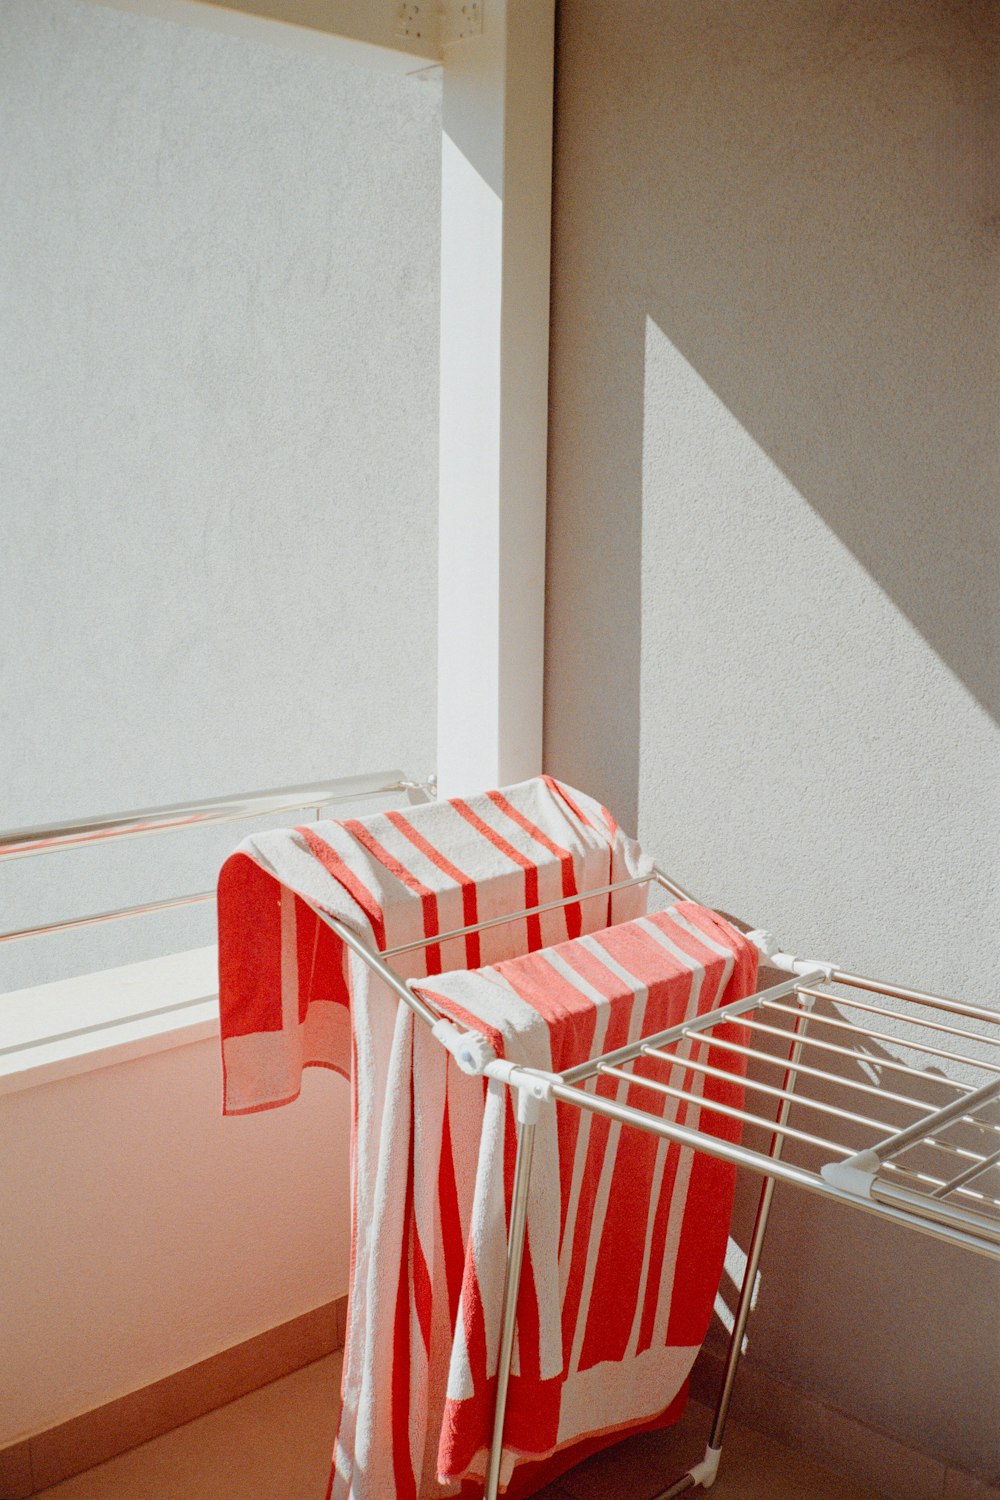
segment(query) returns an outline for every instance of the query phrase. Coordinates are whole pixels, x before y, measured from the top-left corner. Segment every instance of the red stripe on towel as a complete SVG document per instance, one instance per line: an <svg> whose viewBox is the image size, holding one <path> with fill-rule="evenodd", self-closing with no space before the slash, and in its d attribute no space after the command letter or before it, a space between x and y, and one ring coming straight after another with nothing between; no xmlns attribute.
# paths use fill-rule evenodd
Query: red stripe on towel
<svg viewBox="0 0 1000 1500"><path fill-rule="evenodd" d="M459 1209L452 1143L448 1097L446 1091L442 1135L442 1150L439 1167L438 1190L446 1281L451 1325L454 1326L457 1319L464 1267L463 1234Z"/></svg>
<svg viewBox="0 0 1000 1500"><path fill-rule="evenodd" d="M281 977L281 885L244 853L237 852L227 859L220 872L218 886L220 992L229 999L221 1014L223 1038L282 1030Z"/></svg>
<svg viewBox="0 0 1000 1500"><path fill-rule="evenodd" d="M336 851L307 826L300 826L296 830L306 842L312 854L334 879L344 888L365 914L371 925L376 944L380 948L385 947L385 926L382 910L372 893L368 890Z"/></svg>
<svg viewBox="0 0 1000 1500"><path fill-rule="evenodd" d="M400 812L390 811L386 814L387 820L440 870L460 886L462 893L464 926L470 926L478 922L478 907L475 881L456 866L439 850L429 843ZM480 942L478 933L468 933L466 937L466 966L471 969L480 967Z"/></svg>
<svg viewBox="0 0 1000 1500"><path fill-rule="evenodd" d="M587 816L570 795L568 789L548 774L541 778L548 788L563 801L568 809L579 822L590 828L598 828L591 818ZM599 831L607 833L609 844L609 883L611 883L611 864L614 849L619 830L619 825L607 808L602 805L599 810L605 827ZM607 925L613 921L613 894L609 893L607 900Z"/></svg>
<svg viewBox="0 0 1000 1500"><path fill-rule="evenodd" d="M437 894L416 877L394 856L358 820L346 820L343 826L384 868L420 898L425 938L433 938L440 931ZM441 972L441 950L438 944L428 942L426 949L426 967L428 973Z"/></svg>
<svg viewBox="0 0 1000 1500"><path fill-rule="evenodd" d="M415 1228L413 1214L413 1159L411 1147L408 1163L405 1195L404 1228L398 1273L392 1355L392 1458L397 1500L417 1500L416 1482L411 1455L410 1430L410 1283L412 1238ZM412 1116L412 1072L410 1086L410 1107Z"/></svg>
<svg viewBox="0 0 1000 1500"><path fill-rule="evenodd" d="M496 807L544 849L560 860L563 897L577 895L573 856L570 851L556 843L521 812L499 791L492 791L487 794ZM580 905L564 907L567 937L572 938L579 936L582 923Z"/></svg>
<svg viewBox="0 0 1000 1500"><path fill-rule="evenodd" d="M480 818L467 803L459 799L452 799L450 805L474 828L496 848L524 871L524 903L527 909L539 904L538 867ZM526 919L529 949L534 950L542 945L540 918L536 915Z"/></svg>

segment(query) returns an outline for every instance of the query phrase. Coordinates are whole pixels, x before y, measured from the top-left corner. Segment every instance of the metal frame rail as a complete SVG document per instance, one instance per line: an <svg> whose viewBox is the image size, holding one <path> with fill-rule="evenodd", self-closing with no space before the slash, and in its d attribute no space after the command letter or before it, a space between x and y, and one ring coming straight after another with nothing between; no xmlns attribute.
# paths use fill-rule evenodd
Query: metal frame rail
<svg viewBox="0 0 1000 1500"><path fill-rule="evenodd" d="M193 802L170 804L131 812L89 817L65 823L16 828L0 832L0 862L106 844L134 837L175 832L231 821L238 821L302 810L314 811L318 819L323 808L395 794L405 794L412 803L431 800L435 791L433 777L426 782L410 781L400 769L229 795ZM32 927L0 932L0 944L87 927L122 918L141 916L216 899L215 888Z"/></svg>
<svg viewBox="0 0 1000 1500"><path fill-rule="evenodd" d="M478 1036L463 1032L413 990L423 981L401 979L385 960L422 945L424 940L376 952L347 927L317 908L317 915L431 1028L465 1070L500 1079L517 1093L518 1140L508 1240L493 1430L483 1500L497 1500L536 1122L543 1107L559 1101L748 1168L764 1178L704 1459L653 1498L667 1500L715 1480L776 1183L781 1181L1000 1261L1000 1013L778 952L766 933L749 933L767 963L790 977L758 993L555 1075L497 1060ZM435 943L644 883L655 883L677 899L694 899L658 868L650 874L435 935ZM728 1053L763 1071L741 1079L745 1094L764 1102L737 1107L702 1099L699 1079L735 1076L708 1059ZM762 1133L760 1146L721 1139L701 1125L701 1111L737 1118L744 1129ZM816 1159L812 1166L784 1160L785 1143L793 1143ZM621 1091L659 1100L661 1114L622 1100ZM615 1081L619 1097L607 1098L590 1090L600 1078ZM852 992L891 998L903 1008L887 1008ZM886 1044L925 1063L922 1068L887 1053ZM733 1040L733 1022L749 1032L749 1041ZM808 1119L791 1125L792 1107ZM886 1088L871 1078L892 1075ZM642 1076L630 1070L640 1061L646 1064Z"/></svg>

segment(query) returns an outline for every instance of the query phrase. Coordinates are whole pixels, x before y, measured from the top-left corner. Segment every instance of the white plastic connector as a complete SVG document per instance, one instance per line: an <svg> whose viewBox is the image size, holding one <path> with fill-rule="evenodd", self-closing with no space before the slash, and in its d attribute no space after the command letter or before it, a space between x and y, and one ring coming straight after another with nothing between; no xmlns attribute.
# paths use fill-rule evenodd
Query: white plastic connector
<svg viewBox="0 0 1000 1500"><path fill-rule="evenodd" d="M799 958L781 949L773 934L765 930L754 930L745 934L771 966L781 971L801 977L821 977L827 981L831 981L837 966L824 961Z"/></svg>
<svg viewBox="0 0 1000 1500"><path fill-rule="evenodd" d="M821 960L792 958L792 972L802 978L812 979L820 975L827 982L832 982L837 966Z"/></svg>
<svg viewBox="0 0 1000 1500"><path fill-rule="evenodd" d="M879 1156L872 1150L865 1150L841 1162L829 1163L821 1167L821 1176L833 1186L859 1197L871 1198L871 1187L881 1163Z"/></svg>
<svg viewBox="0 0 1000 1500"><path fill-rule="evenodd" d="M755 945L762 956L768 958L780 952L780 945L772 933L763 929L756 929L745 933L747 939Z"/></svg>
<svg viewBox="0 0 1000 1500"><path fill-rule="evenodd" d="M490 1043L478 1033L462 1030L447 1018L441 1018L432 1027L432 1034L456 1060L461 1070L467 1074L477 1076L484 1074L490 1064L496 1061L496 1054Z"/></svg>
<svg viewBox="0 0 1000 1500"><path fill-rule="evenodd" d="M505 1084L516 1092L518 1120L522 1123L535 1123L539 1116L541 1105L552 1101L552 1085L549 1079L525 1071L515 1063L502 1059L495 1059L485 1068L486 1076Z"/></svg>
<svg viewBox="0 0 1000 1500"><path fill-rule="evenodd" d="M706 1490L711 1488L717 1476L722 1449L707 1445L704 1458L689 1471L697 1484Z"/></svg>

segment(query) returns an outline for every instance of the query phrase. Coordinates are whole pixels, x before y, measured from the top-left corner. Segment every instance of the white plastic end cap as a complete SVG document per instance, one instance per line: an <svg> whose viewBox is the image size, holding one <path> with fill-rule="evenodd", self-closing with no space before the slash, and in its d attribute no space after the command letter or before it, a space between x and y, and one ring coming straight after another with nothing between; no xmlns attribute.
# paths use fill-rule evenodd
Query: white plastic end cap
<svg viewBox="0 0 1000 1500"><path fill-rule="evenodd" d="M766 958L772 957L780 951L780 945L772 933L763 929L756 929L746 933L747 939L756 946L761 955Z"/></svg>
<svg viewBox="0 0 1000 1500"><path fill-rule="evenodd" d="M495 1052L489 1042L477 1033L462 1030L449 1020L442 1018L432 1026L432 1034L452 1055L464 1073L475 1076L482 1075L490 1063L496 1060Z"/></svg>
<svg viewBox="0 0 1000 1500"><path fill-rule="evenodd" d="M829 1163L821 1167L821 1175L830 1185L859 1197L870 1198L870 1191L881 1160L873 1150L866 1150L842 1162Z"/></svg>

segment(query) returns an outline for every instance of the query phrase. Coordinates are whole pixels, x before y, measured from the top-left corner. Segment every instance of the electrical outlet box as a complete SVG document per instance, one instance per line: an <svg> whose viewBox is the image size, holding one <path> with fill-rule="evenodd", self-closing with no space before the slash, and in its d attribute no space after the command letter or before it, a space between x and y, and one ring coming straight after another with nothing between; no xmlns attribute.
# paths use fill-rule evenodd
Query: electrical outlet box
<svg viewBox="0 0 1000 1500"><path fill-rule="evenodd" d="M484 0L397 0L395 35L424 41L430 40L442 45L450 45L482 34Z"/></svg>

